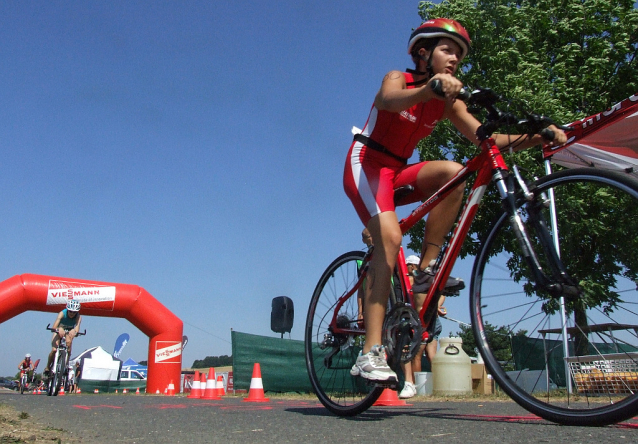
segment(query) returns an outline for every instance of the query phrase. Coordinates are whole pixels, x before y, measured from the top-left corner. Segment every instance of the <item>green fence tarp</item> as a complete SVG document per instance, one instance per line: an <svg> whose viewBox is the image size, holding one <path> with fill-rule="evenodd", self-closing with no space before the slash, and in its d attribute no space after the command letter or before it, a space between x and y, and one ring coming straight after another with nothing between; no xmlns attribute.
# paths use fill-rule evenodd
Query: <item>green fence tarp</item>
<svg viewBox="0 0 638 444"><path fill-rule="evenodd" d="M264 391L279 392L311 392L311 386L306 368L304 346L303 341L261 336L231 331L233 366L233 379L235 389L249 389L255 362L260 365L262 380Z"/></svg>

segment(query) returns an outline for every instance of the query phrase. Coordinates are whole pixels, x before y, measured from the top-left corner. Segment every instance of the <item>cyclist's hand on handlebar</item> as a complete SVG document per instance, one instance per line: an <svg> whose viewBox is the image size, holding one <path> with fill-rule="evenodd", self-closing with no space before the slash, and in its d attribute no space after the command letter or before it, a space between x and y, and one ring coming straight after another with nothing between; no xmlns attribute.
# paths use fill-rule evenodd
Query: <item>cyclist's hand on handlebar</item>
<svg viewBox="0 0 638 444"><path fill-rule="evenodd" d="M463 88L463 83L455 77L449 74L435 74L428 82L426 86L427 87L431 88L434 93L434 97L440 100L454 101L457 97Z"/></svg>
<svg viewBox="0 0 638 444"><path fill-rule="evenodd" d="M567 137L564 131L553 124L542 130L540 134L543 139L544 143L548 146L559 146L563 144L567 141Z"/></svg>

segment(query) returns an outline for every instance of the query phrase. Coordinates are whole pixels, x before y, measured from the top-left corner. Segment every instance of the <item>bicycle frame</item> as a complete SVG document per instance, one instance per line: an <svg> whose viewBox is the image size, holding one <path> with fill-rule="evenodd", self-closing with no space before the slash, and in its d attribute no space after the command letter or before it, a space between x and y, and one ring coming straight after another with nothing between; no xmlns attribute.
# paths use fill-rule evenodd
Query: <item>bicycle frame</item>
<svg viewBox="0 0 638 444"><path fill-rule="evenodd" d="M503 172L509 170L493 138L489 137L483 140L480 144L481 152L475 157L468 161L460 171L436 192L398 223L403 235L441 202L448 195L471 176L477 174L476 179L471 189L454 231L435 273L434 280L427 294L419 315L423 327L425 331L433 317L435 310L432 304L435 294L441 294L462 247L486 189L493 178L497 181L497 186L501 194L508 193L503 180ZM330 326L334 334L352 334L359 335L363 332L359 329L339 327L337 323L337 314L342 305L359 290L366 276L370 258L372 253L368 253L364 259L361 274L353 289L340 297L336 304ZM403 248L400 249L397 259L397 267L402 290L409 303L414 307L414 301L408 274Z"/></svg>

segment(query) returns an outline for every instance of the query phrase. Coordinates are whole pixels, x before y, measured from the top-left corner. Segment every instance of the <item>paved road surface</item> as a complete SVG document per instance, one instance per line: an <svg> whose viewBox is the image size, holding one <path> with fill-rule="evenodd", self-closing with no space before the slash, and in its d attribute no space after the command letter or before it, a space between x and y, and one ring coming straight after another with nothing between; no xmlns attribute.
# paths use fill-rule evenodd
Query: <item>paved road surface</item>
<svg viewBox="0 0 638 444"><path fill-rule="evenodd" d="M1 392L0 402L14 407L18 412L25 411L39 423L66 430L86 443L291 443L408 443L417 442L440 443L597 443L638 443L638 418L618 425L600 428L570 427L555 425L531 415L512 402L446 401L421 401L400 407L375 407L355 418L340 418L331 414L312 399L297 400L273 398L267 403L246 403L239 397L227 397L220 401L191 400L181 396L172 397L141 395L101 395L87 394L52 397Z"/></svg>

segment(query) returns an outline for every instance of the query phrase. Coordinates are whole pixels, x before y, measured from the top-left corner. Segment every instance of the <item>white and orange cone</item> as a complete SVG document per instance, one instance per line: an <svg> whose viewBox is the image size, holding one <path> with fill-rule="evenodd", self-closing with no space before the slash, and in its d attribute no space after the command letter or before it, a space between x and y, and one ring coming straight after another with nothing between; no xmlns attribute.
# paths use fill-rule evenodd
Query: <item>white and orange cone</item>
<svg viewBox="0 0 638 444"><path fill-rule="evenodd" d="M175 389L173 381L174 380L170 380L170 382L167 388L167 396L175 396Z"/></svg>
<svg viewBox="0 0 638 444"><path fill-rule="evenodd" d="M397 391L393 390L389 388L385 388L378 399L373 405L376 406L400 406L411 405L406 402L398 397Z"/></svg>
<svg viewBox="0 0 638 444"><path fill-rule="evenodd" d="M265 397L263 385L259 363L255 363L254 366L248 397L243 399L244 402L268 402L270 399Z"/></svg>
<svg viewBox="0 0 638 444"><path fill-rule="evenodd" d="M221 375L220 374L217 378L216 389L217 387L218 395L221 396L225 396L226 394L224 387L223 376Z"/></svg>
<svg viewBox="0 0 638 444"><path fill-rule="evenodd" d="M196 370L194 375L191 389L190 394L186 397L192 399L196 399L201 398L202 393L201 390L200 378L199 371Z"/></svg>
<svg viewBox="0 0 638 444"><path fill-rule="evenodd" d="M205 382L205 387L204 392L201 399L216 400L220 400L218 391L216 387L215 376L215 370L211 367L209 371L208 377Z"/></svg>

